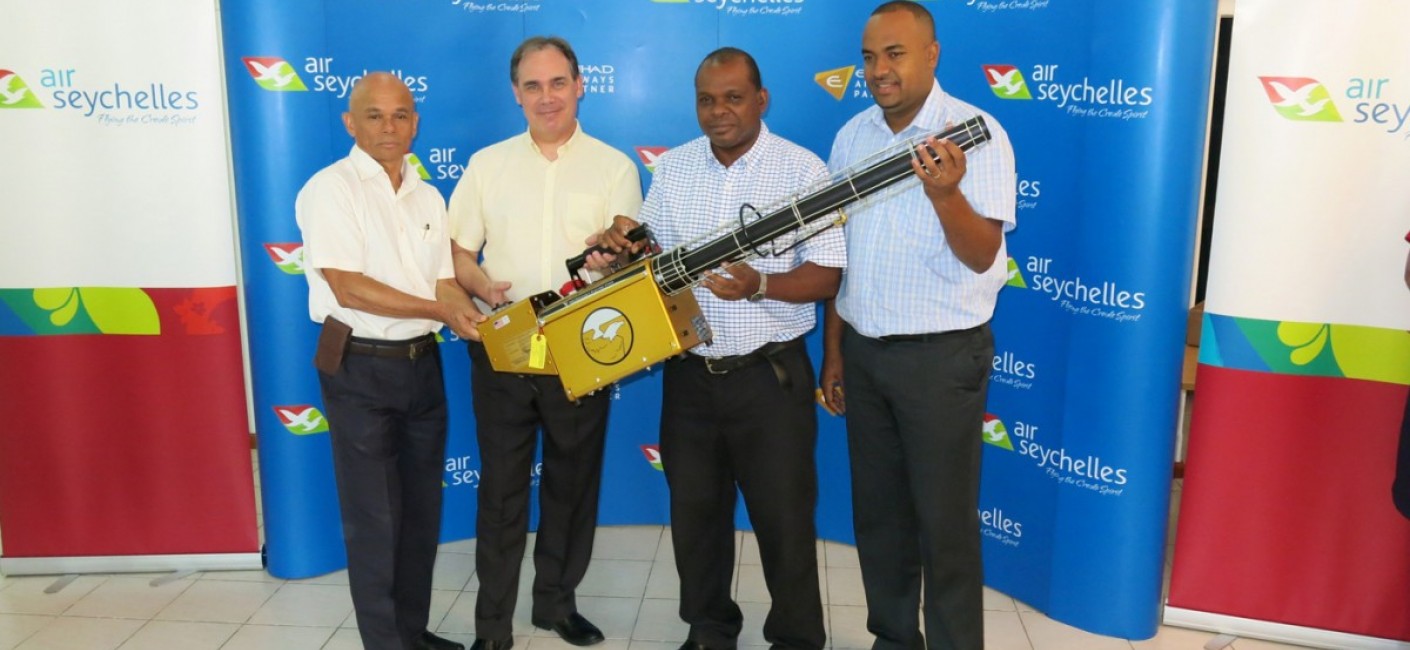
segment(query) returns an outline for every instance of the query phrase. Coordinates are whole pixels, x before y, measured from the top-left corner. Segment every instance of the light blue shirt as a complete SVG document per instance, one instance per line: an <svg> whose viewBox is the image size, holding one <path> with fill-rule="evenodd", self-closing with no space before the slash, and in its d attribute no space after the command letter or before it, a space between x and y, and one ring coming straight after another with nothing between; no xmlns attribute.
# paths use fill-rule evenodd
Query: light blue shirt
<svg viewBox="0 0 1410 650"><path fill-rule="evenodd" d="M963 264L949 247L939 220L918 179L913 177L851 206L846 227L848 263L836 303L839 315L865 337L964 330L987 322L993 315L997 294L1007 279L1007 253L1003 241L989 270L978 274ZM986 119L992 140L966 153L966 173L959 188L978 215L1003 222L1004 233L1015 227L1016 178L1013 152L1006 133L992 116L945 93L937 81L913 122L899 133L892 133L879 107L873 106L853 117L838 131L828 162L834 174L898 143L957 124L978 114Z"/></svg>
<svg viewBox="0 0 1410 650"><path fill-rule="evenodd" d="M821 159L806 149L770 133L765 124L752 148L727 168L716 158L706 137L700 137L664 153L658 158L649 192L639 212L639 221L648 225L664 251L683 245L701 245L723 232L740 228L740 207L748 203L764 216L788 199L825 183L829 175ZM694 287L694 294L714 334L713 342L690 350L696 355L718 357L749 353L768 342L787 341L802 335L814 328L817 310L813 303L798 304L766 299L758 302L721 300L703 287ZM846 265L846 249L841 228L832 227L780 255L757 258L747 262L761 273L774 274L787 272L808 260L819 266L840 268Z"/></svg>

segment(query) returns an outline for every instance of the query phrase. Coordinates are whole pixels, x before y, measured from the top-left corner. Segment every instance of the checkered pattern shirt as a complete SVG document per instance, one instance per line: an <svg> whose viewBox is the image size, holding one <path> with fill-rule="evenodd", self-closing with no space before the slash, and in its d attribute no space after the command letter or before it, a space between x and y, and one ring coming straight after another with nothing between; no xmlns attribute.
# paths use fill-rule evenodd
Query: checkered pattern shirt
<svg viewBox="0 0 1410 650"><path fill-rule="evenodd" d="M997 293L1007 280L1007 252L1002 243L989 270L977 274L963 264L948 246L938 218L918 179L910 178L850 207L846 226L849 263L836 301L840 316L866 337L964 330L987 322L993 314ZM1004 233L1015 227L1016 178L1013 152L1006 133L992 116L945 93L937 81L913 123L898 133L892 133L879 107L873 106L853 117L836 135L828 166L835 173L899 143L982 114L987 121L992 140L967 154L967 171L959 188L978 215L1004 222Z"/></svg>
<svg viewBox="0 0 1410 650"><path fill-rule="evenodd" d="M659 156L649 191L639 213L639 221L648 225L664 250L687 244L702 244L726 228L738 228L741 205L748 204L765 214L786 199L825 182L829 175L822 160L808 150L772 134L765 125L752 148L727 168L713 155L708 138L700 137ZM713 343L693 349L692 353L714 358L748 353L769 342L787 341L806 333L814 327L816 310L814 303L797 304L767 299L758 302L721 300L701 286L692 290L714 333ZM763 274L785 273L807 261L820 266L839 268L846 266L846 249L841 228L831 227L780 256L756 258L748 263Z"/></svg>

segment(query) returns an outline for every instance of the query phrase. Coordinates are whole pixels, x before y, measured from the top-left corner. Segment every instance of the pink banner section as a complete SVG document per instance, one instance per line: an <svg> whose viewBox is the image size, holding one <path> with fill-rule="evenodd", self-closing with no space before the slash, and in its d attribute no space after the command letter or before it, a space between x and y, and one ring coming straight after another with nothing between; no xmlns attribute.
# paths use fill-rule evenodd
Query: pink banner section
<svg viewBox="0 0 1410 650"><path fill-rule="evenodd" d="M6 290L0 301L0 323L7 331L0 335L0 423L0 518L6 558L72 557L228 553L259 552L234 286L196 289L140 289Z"/></svg>
<svg viewBox="0 0 1410 650"><path fill-rule="evenodd" d="M1410 524L1396 512L1390 497L1398 437L1407 385L1322 376L1302 376L1201 365L1198 371L1197 407L1192 423L1168 605L1172 607L1374 637L1410 641Z"/></svg>

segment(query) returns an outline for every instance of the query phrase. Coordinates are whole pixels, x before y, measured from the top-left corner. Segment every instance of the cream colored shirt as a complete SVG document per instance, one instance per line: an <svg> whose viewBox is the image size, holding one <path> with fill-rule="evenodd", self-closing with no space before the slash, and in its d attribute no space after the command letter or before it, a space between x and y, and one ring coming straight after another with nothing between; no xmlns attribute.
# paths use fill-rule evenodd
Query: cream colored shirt
<svg viewBox="0 0 1410 650"><path fill-rule="evenodd" d="M320 324L329 314L352 327L354 336L387 340L409 339L439 330L443 324L435 320L386 317L340 306L320 269L328 268L359 273L408 294L434 301L436 280L454 277L444 201L439 191L421 180L413 167L403 162L401 186L394 192L385 169L355 145L348 156L316 173L299 192L295 205L296 220L302 232L310 317Z"/></svg>
<svg viewBox="0 0 1410 650"><path fill-rule="evenodd" d="M635 165L622 153L584 133L579 125L572 137L558 148L556 161L547 160L527 132L476 151L452 194L449 207L450 237L466 250L483 252L481 266L491 280L511 282L507 297L513 302L547 290L557 290L569 280L564 261L586 249L585 239L610 225L617 214L635 218L642 201L639 178Z"/></svg>

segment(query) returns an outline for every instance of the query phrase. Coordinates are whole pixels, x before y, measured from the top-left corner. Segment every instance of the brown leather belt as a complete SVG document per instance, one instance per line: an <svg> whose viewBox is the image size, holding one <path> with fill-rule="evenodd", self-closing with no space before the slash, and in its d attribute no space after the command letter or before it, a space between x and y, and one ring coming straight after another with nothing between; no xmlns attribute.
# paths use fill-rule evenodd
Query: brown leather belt
<svg viewBox="0 0 1410 650"><path fill-rule="evenodd" d="M686 359L698 361L704 365L710 374L720 375L739 370L770 359L770 357L786 350L803 344L803 338L799 337L785 342L770 342L746 354L721 357L706 357L698 355L688 354L684 355Z"/></svg>
<svg viewBox="0 0 1410 650"><path fill-rule="evenodd" d="M402 340L385 340L351 337L348 344L348 352L356 354L387 358L397 358L414 360L435 350L436 343L435 334L427 334L417 338Z"/></svg>

